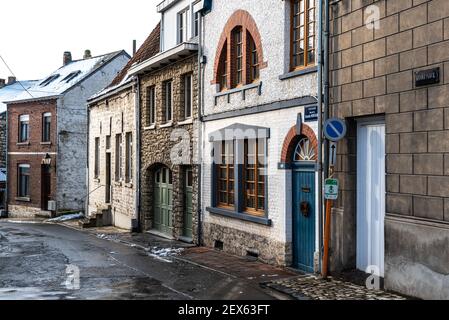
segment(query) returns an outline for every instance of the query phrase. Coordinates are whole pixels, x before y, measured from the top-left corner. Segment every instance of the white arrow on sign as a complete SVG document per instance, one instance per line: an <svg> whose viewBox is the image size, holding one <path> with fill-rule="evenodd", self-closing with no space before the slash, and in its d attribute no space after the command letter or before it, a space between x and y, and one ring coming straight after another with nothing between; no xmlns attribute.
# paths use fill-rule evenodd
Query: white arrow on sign
<svg viewBox="0 0 449 320"><path fill-rule="evenodd" d="M334 167L336 163L337 155L337 143L335 142L330 142L329 151L329 165L332 167Z"/></svg>

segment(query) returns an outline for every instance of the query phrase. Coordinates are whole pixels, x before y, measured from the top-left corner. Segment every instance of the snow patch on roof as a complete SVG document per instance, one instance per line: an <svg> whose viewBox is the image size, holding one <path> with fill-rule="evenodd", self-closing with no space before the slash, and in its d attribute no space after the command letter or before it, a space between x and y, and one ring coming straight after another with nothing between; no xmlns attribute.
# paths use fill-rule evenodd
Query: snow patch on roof
<svg viewBox="0 0 449 320"><path fill-rule="evenodd" d="M34 84L28 91L20 94L12 99L3 101L10 102L18 102L22 100L42 99L42 98L58 96L62 94L75 85L83 80L93 72L106 63L111 60L114 56L118 55L120 51L111 53L83 60L77 60L72 62L67 65L60 68L49 75L39 82ZM32 97L28 94L31 93Z"/></svg>
<svg viewBox="0 0 449 320"><path fill-rule="evenodd" d="M29 81L18 81L12 84L6 86L2 88L0 88L0 113L2 113L6 111L7 107L5 103L2 102L6 101L10 101L13 100L18 96L25 92L26 93L25 89L29 90L32 86L40 82L40 81L31 80ZM30 97L29 94L28 97Z"/></svg>

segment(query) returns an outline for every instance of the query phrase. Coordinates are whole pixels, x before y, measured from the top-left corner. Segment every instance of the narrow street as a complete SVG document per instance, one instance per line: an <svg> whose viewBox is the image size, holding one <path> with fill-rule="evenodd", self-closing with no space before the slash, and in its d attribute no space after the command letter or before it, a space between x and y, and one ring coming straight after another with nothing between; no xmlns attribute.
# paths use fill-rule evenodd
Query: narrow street
<svg viewBox="0 0 449 320"><path fill-rule="evenodd" d="M206 268L185 259L161 258L136 247L104 239L93 234L80 231L56 224L13 222L2 220L0 224L0 299L149 299L153 300L204 299L274 299L274 297L255 283L211 268ZM67 265L79 268L79 290L65 284L68 278Z"/></svg>

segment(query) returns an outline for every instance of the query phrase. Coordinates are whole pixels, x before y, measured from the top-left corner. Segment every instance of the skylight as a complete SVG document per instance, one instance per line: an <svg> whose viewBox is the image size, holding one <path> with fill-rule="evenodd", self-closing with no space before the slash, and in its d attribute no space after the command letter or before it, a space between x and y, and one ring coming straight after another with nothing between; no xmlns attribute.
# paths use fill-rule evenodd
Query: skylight
<svg viewBox="0 0 449 320"><path fill-rule="evenodd" d="M81 74L81 71L79 70L77 71L71 72L71 73L67 75L64 79L61 80L61 82L66 81L64 82L68 83L75 78L80 74Z"/></svg>
<svg viewBox="0 0 449 320"><path fill-rule="evenodd" d="M56 80L56 79L60 77L60 75L58 74L54 74L56 75L53 75L44 80L40 85L42 87L44 87L48 85L52 82Z"/></svg>

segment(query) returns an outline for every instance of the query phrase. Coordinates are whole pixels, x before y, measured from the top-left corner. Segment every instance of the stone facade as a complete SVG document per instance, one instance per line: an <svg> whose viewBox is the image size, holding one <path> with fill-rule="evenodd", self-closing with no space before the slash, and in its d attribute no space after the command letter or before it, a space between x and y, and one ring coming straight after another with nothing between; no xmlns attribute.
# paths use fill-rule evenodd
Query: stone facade
<svg viewBox="0 0 449 320"><path fill-rule="evenodd" d="M7 121L6 112L5 112L1 114L0 115L0 168L6 168L6 161L7 153L6 155L7 139L7 133L6 135L7 129Z"/></svg>
<svg viewBox="0 0 449 320"><path fill-rule="evenodd" d="M89 188L89 199L88 208L90 216L105 209L109 210L111 224L124 229L131 230L136 227L137 216L136 211L136 190L138 182L136 177L137 159L136 145L137 140L136 129L136 89L135 84L131 81L115 92L90 104L89 111L89 164L88 168ZM106 203L106 173L106 154L110 154L111 160L110 166L111 178L110 201ZM99 174L95 177L95 141L98 137L100 142L99 156ZM132 163L132 178L126 179L125 165L128 160L129 156ZM127 133L132 135L132 153L127 155L126 148L127 144L126 137ZM117 142L122 145L122 157L118 156ZM121 166L116 162L121 160Z"/></svg>
<svg viewBox="0 0 449 320"><path fill-rule="evenodd" d="M331 84L331 115L346 119L349 126L348 137L339 144L337 176L343 182L341 196L334 211L333 253L331 266L335 269L354 268L356 259L356 186L357 168L356 145L357 137L356 122L361 117L384 116L386 131L386 209L385 232L385 285L388 289L423 298L448 298L448 250L445 244L449 243L448 211L449 205L447 160L449 131L447 98L448 94L449 36L447 29L449 14L449 2L442 0L367 1L355 0L346 0L331 6L330 72ZM441 80L435 84L416 87L416 72L439 67ZM365 25L366 21L374 21L374 25Z"/></svg>
<svg viewBox="0 0 449 320"><path fill-rule="evenodd" d="M305 107L316 105L317 79L316 67L312 66L299 72L291 72L290 61L290 1L250 1L215 1L212 11L204 17L205 35L203 50L208 62L204 67L204 121L202 133L204 144L202 155L202 189L203 237L205 245L210 246L222 247L224 251L239 255L257 255L260 260L277 265L292 265L293 216L292 211L292 171L289 166L292 161L294 148L300 136L305 136L316 143L317 121L305 122ZM254 128L259 127L270 133L267 142L266 210L261 219L254 219L247 213L234 209L230 216L228 211L215 207L216 187L217 183L214 177L213 160L214 144L209 140L210 135L230 127ZM236 26L241 26L250 33L254 41L260 66L260 76L255 82L227 91L220 91L217 73L220 68L219 56ZM299 133L295 130L299 113L303 124L303 131ZM228 88L233 84L230 75L236 72L228 63ZM318 251L318 235L315 236L315 251ZM228 48L228 55L233 57L233 51ZM278 163L286 165L282 170ZM289 132L294 132L293 137L289 137ZM246 47L244 40L243 51Z"/></svg>
<svg viewBox="0 0 449 320"><path fill-rule="evenodd" d="M140 79L141 131L141 209L140 213L144 230L152 230L154 223L154 173L162 167L169 168L173 175L172 224L172 232L167 235L177 239L183 238L184 214L186 209L185 204L185 175L186 169L192 169L193 176L192 225L192 239L196 244L198 240L197 228L198 194L198 167L196 163L198 144L197 134L199 125L198 118L198 58L195 54L147 75L142 75ZM166 80L173 80L173 120L169 123L165 122L163 109L165 98L163 92L163 86ZM192 92L193 96L192 117L187 120L184 116L184 98L183 77L187 74L192 74ZM156 93L156 117L154 126L149 124L149 104L148 89L154 86ZM182 146L182 154L178 154L179 146L185 142Z"/></svg>

